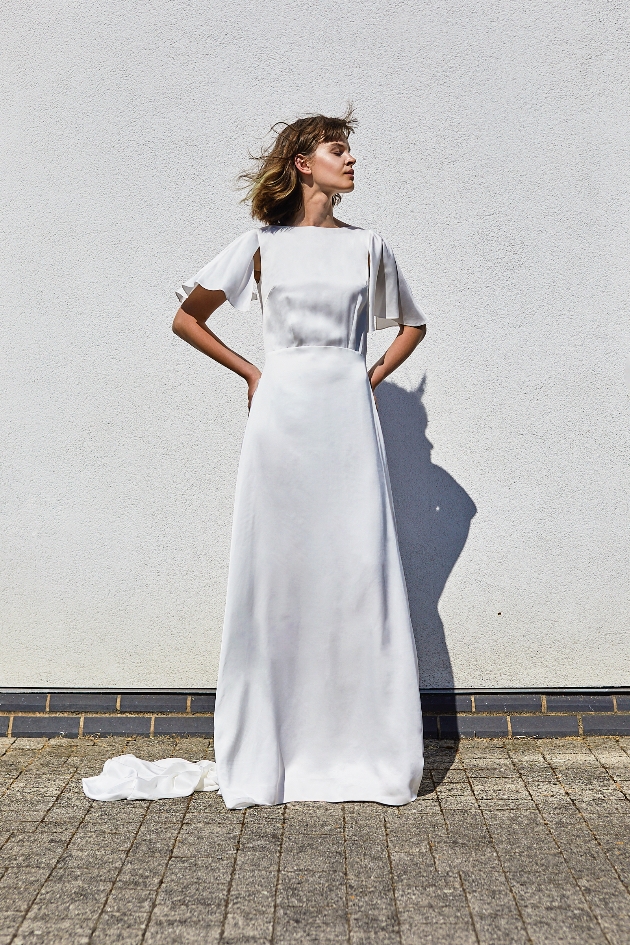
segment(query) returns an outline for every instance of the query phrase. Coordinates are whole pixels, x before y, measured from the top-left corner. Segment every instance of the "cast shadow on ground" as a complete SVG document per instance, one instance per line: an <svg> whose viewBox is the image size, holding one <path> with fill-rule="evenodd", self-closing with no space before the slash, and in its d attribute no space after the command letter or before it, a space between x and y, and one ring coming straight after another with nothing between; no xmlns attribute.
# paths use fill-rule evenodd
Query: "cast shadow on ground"
<svg viewBox="0 0 630 945"><path fill-rule="evenodd" d="M415 391L407 391L390 382L382 382L376 391L380 421L383 431L393 494L398 534L418 654L421 689L442 689L445 711L455 711L455 697L448 694L454 688L454 677L438 604L450 574L466 543L471 521L477 510L473 500L451 475L431 460L432 444L426 436L428 417L423 401L426 378ZM448 770L448 756L454 759L454 750L440 745L440 760L435 759L434 778L441 769ZM421 793L433 790L432 785L425 779Z"/></svg>
<svg viewBox="0 0 630 945"><path fill-rule="evenodd" d="M457 751L457 743L451 742L433 742L425 745L424 772L418 794L419 798L431 795L442 782L455 762Z"/></svg>

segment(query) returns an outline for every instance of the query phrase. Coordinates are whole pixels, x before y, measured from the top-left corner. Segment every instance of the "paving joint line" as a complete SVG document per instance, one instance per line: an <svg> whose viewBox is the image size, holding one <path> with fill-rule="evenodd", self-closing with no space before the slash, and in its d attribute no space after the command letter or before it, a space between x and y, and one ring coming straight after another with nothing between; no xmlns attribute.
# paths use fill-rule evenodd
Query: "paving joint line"
<svg viewBox="0 0 630 945"><path fill-rule="evenodd" d="M610 865L613 869L619 880L630 895L630 886L617 869L614 863L609 857L605 849L584 815L573 798L569 793L560 776L557 772L552 763L545 756L545 761L549 766L561 787L564 789L567 797L596 843L599 846Z"/></svg>
<svg viewBox="0 0 630 945"><path fill-rule="evenodd" d="M278 855L278 863L276 875L276 881L274 891L274 897L272 921L272 926L270 940L271 945L275 942L276 932L276 926L278 902L278 893L280 884L281 870L281 865L283 850L287 810L287 805L283 804L283 811L280 840Z"/></svg>
<svg viewBox="0 0 630 945"><path fill-rule="evenodd" d="M1 738L2 741L8 743L0 747L0 759L6 755L14 741L14 737L10 737L7 735Z"/></svg>
<svg viewBox="0 0 630 945"><path fill-rule="evenodd" d="M0 797L4 797L17 781L33 763L40 752L42 752L47 745L45 744L36 749L29 749L32 753L32 757L30 757L28 763L18 773L6 787L4 791L0 795ZM14 743L8 748L3 757L9 756Z"/></svg>
<svg viewBox="0 0 630 945"><path fill-rule="evenodd" d="M464 897L470 918L477 945L481 945L481 942L472 910L466 888L460 871L458 871L458 876L460 884Z"/></svg>
<svg viewBox="0 0 630 945"><path fill-rule="evenodd" d="M451 835L450 834L448 823L445 815L438 790L438 786L433 775L433 771L430 772L434 788L434 791L438 805L447 834ZM437 869L437 862L436 864L436 871Z"/></svg>
<svg viewBox="0 0 630 945"><path fill-rule="evenodd" d="M475 800L491 844L493 850L497 858L502 873L520 919L529 945L535 945L530 934L512 884L508 876L500 853L496 846L483 809L478 802L471 779L463 761L462 764L465 776L473 796Z"/></svg>
<svg viewBox="0 0 630 945"><path fill-rule="evenodd" d="M401 924L397 898L395 878L389 838L389 833L387 823L387 817L385 813L383 815L383 822L386 851L388 861L390 877L390 882L392 893L395 918L399 942L402 944L402 928Z"/></svg>
<svg viewBox="0 0 630 945"><path fill-rule="evenodd" d="M624 744L621 743L620 738L621 737L617 736L617 743L626 756L630 758L630 752L628 752Z"/></svg>
<svg viewBox="0 0 630 945"><path fill-rule="evenodd" d="M348 871L347 848L347 832L346 809L345 803L342 803L342 821L343 843L344 865L344 895L347 931L347 945L350 945L351 939L351 928L349 906Z"/></svg>
<svg viewBox="0 0 630 945"><path fill-rule="evenodd" d="M587 819L567 790L561 778L555 769L551 761L547 759L541 748L541 753L552 771L557 781L564 790L567 797L577 813L579 817L584 823L587 829L602 852L606 860L612 868L624 889L630 896L630 884L618 870L615 864L610 858L606 850L593 830Z"/></svg>
<svg viewBox="0 0 630 945"><path fill-rule="evenodd" d="M44 825L49 814L54 810L62 795L68 786L74 779L78 770L78 764L75 764L71 773L56 798L54 803L46 812L39 822L40 825ZM66 761L73 756L69 755Z"/></svg>
<svg viewBox="0 0 630 945"><path fill-rule="evenodd" d="M446 832L450 837L450 830L441 801L438 790L439 785L437 783L432 770L430 770L430 774L433 785L433 789ZM437 861L429 833L427 831L426 835L429 849L436 873L439 873Z"/></svg>
<svg viewBox="0 0 630 945"><path fill-rule="evenodd" d="M225 903L220 931L217 941L219 945L224 939L229 910L230 899L232 888L237 866L237 862L242 838L244 831L247 809L246 807L242 812L240 831L236 843L233 862L225 897Z"/></svg>
<svg viewBox="0 0 630 945"><path fill-rule="evenodd" d="M104 911L118 879L127 860L139 833L146 819L150 806L150 802L146 808L129 846L113 880L102 907L94 923L87 942L91 942ZM125 738L123 748L126 750L132 738Z"/></svg>
<svg viewBox="0 0 630 945"><path fill-rule="evenodd" d="M508 748L508 756L513 766L525 788L535 808L539 814L547 832L561 856L576 887L588 911L596 922L606 942L612 945L611 941L604 929L597 915L594 911L581 886L567 858L561 845L558 841L543 811L541 810L520 770L516 764ZM541 749L541 753L545 761L553 771L554 770L552 766ZM561 785L566 795L570 799L569 795L564 784Z"/></svg>
<svg viewBox="0 0 630 945"><path fill-rule="evenodd" d="M89 944L92 940L98 925L122 870L128 858L140 831L146 819L150 806L150 802L148 802L143 815L134 834L130 844L116 873L113 879L103 905L96 918L88 938Z"/></svg>
<svg viewBox="0 0 630 945"><path fill-rule="evenodd" d="M630 797L628 795L622 788L620 784L612 774L604 762L596 755L588 742L587 743L587 748L597 762L606 772L608 776L616 788L627 801L630 801Z"/></svg>
<svg viewBox="0 0 630 945"><path fill-rule="evenodd" d="M191 804L193 795L191 794L188 798L185 808L182 814L178 829L170 850L153 898L149 913L145 922L139 942L140 945L144 942L157 901L162 886L170 864L189 809Z"/></svg>
<svg viewBox="0 0 630 945"><path fill-rule="evenodd" d="M57 868L59 861L70 845L84 821L92 807L94 802L90 801L82 817L74 830L66 842L63 849L44 879L38 890L27 907L18 926L12 936L8 941L7 945L11 945L20 931L48 881Z"/></svg>

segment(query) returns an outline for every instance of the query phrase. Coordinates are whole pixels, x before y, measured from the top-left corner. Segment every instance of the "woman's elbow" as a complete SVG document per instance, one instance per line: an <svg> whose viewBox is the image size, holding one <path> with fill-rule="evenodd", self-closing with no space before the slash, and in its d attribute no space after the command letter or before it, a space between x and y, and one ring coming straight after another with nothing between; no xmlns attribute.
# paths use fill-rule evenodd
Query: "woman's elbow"
<svg viewBox="0 0 630 945"><path fill-rule="evenodd" d="M187 319L186 313L180 307L176 313L172 323L172 332L182 339L184 336L184 326Z"/></svg>

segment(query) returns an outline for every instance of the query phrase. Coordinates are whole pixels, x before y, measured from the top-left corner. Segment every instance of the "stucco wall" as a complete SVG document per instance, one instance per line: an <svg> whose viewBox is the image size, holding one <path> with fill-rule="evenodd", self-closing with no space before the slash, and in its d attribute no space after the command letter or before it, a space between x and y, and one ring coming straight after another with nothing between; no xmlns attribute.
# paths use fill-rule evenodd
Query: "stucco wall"
<svg viewBox="0 0 630 945"><path fill-rule="evenodd" d="M336 114L352 98L361 124L354 142L358 190L342 202L341 217L387 236L430 323L427 340L378 394L396 496L400 532L425 686L628 686L628 388L624 378L628 307L628 6L615 0L535 0L529 4L464 1L336 4L320 0L265 4L164 0L153 2L10 2L3 15L3 341L1 439L4 449L0 684L18 686L205 687L216 680L235 474L246 415L245 385L171 335L175 286L252 223L233 186L234 177L274 121L316 110ZM224 306L212 326L231 345L261 362L260 312L237 313ZM394 337L391 329L372 340L373 357Z"/></svg>

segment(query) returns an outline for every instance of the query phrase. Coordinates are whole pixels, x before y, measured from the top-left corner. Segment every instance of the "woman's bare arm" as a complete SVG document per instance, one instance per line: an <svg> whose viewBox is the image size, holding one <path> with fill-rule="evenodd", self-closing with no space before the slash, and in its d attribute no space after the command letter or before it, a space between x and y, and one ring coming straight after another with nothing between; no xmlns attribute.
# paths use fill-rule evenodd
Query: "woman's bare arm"
<svg viewBox="0 0 630 945"><path fill-rule="evenodd" d="M423 339L426 333L426 326L414 327L416 326L400 326L399 333L382 357L373 365L368 374L373 389L405 361Z"/></svg>
<svg viewBox="0 0 630 945"><path fill-rule="evenodd" d="M261 374L257 367L227 346L212 332L207 327L205 322L226 300L225 292L218 290L209 290L197 285L177 310L172 326L174 333L197 349L242 377L248 383L248 403L250 404ZM258 268L257 276L259 280L261 274Z"/></svg>

